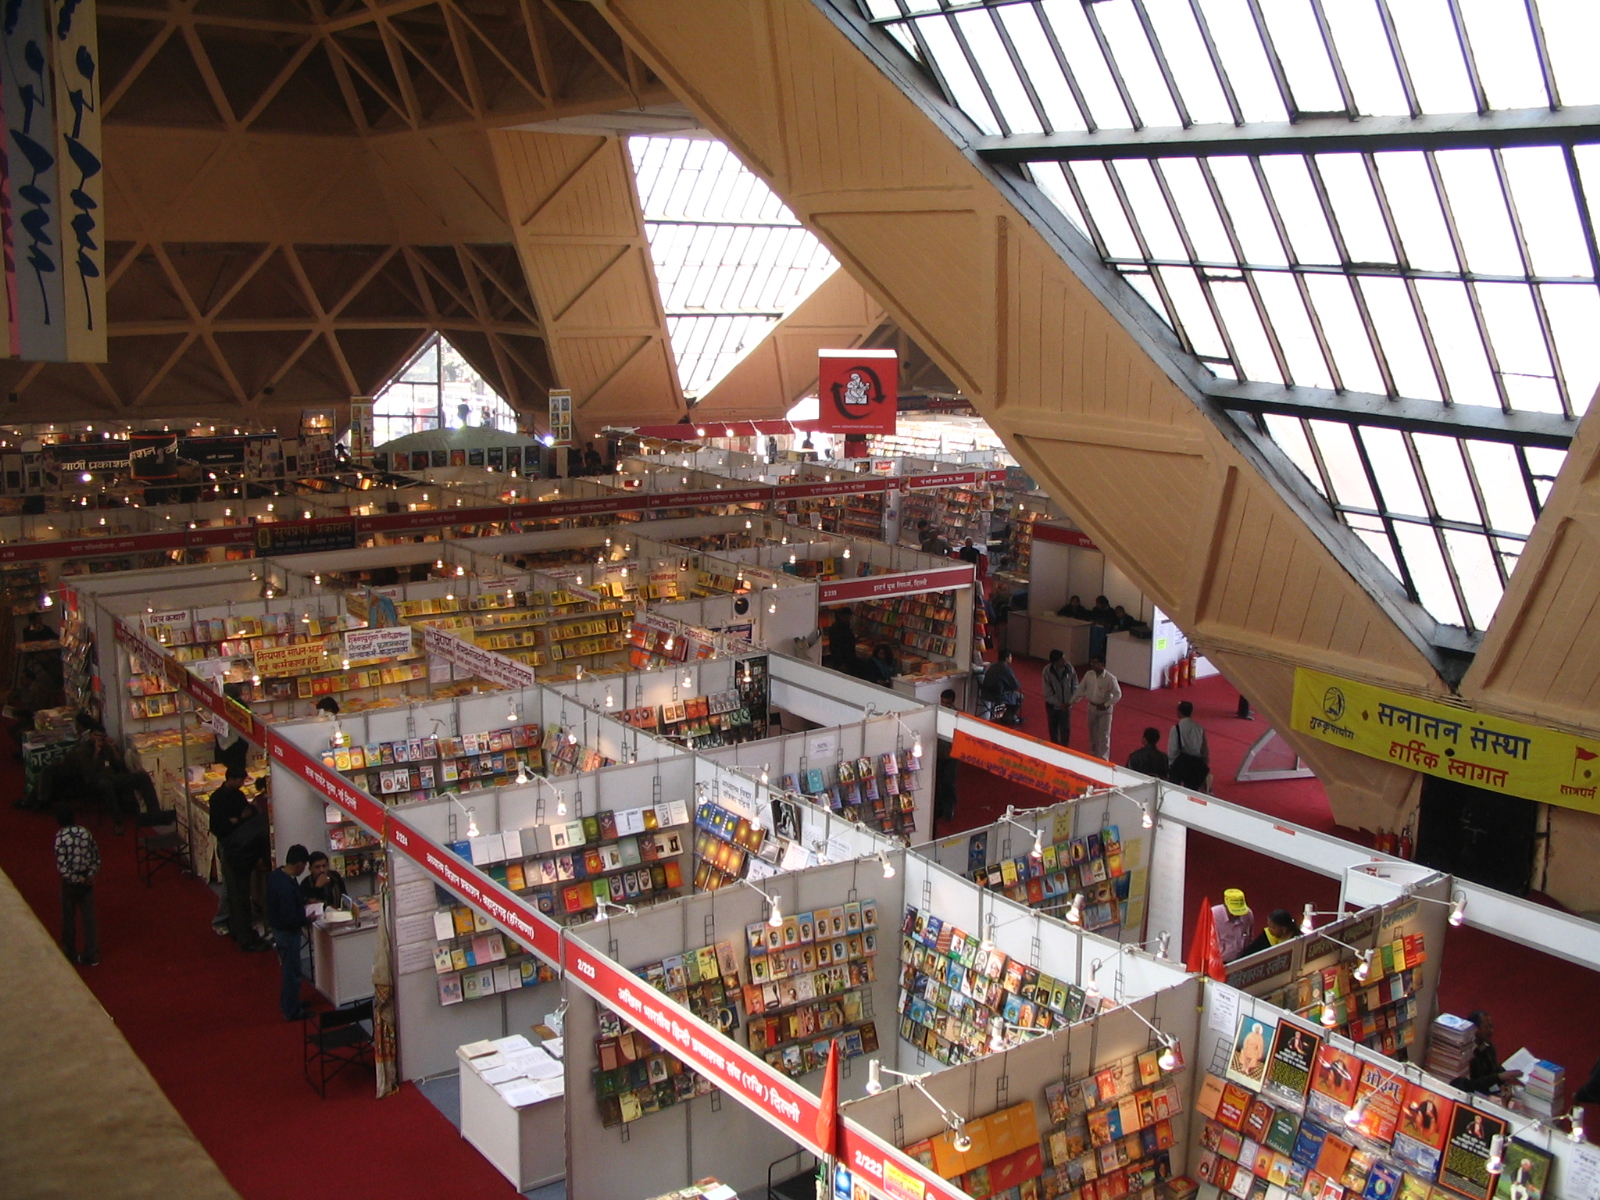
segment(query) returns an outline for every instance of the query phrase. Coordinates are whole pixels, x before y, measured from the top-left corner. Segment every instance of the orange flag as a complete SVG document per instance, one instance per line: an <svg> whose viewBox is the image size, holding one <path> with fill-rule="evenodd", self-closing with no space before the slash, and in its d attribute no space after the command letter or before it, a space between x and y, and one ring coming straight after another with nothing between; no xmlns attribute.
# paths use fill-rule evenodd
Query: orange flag
<svg viewBox="0 0 1600 1200"><path fill-rule="evenodd" d="M838 1083L838 1057L839 1051L837 1039L832 1039L826 1064L815 1130L815 1139L823 1155L832 1158L837 1158L839 1153L839 1122L837 1101Z"/></svg>
<svg viewBox="0 0 1600 1200"><path fill-rule="evenodd" d="M1186 966L1191 973L1206 975L1220 982L1226 982L1226 971L1219 939L1214 922L1211 902L1207 896L1202 901L1190 946Z"/></svg>

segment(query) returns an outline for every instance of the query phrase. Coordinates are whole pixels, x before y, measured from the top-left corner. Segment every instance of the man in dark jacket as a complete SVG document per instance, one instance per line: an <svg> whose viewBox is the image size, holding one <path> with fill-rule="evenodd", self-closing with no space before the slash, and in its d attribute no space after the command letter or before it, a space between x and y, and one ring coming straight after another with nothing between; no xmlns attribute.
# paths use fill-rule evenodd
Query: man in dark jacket
<svg viewBox="0 0 1600 1200"><path fill-rule="evenodd" d="M847 606L842 606L832 611L832 623L827 630L827 643L828 651L825 665L849 674L856 674L858 670L856 635L853 626L851 609Z"/></svg>
<svg viewBox="0 0 1600 1200"><path fill-rule="evenodd" d="M309 855L304 845L295 844L288 848L283 865L270 873L267 886L267 920L280 961L280 1009L287 1021L300 1020L305 1014L300 1002L301 982L301 932L310 925L298 878L306 871Z"/></svg>
<svg viewBox="0 0 1600 1200"><path fill-rule="evenodd" d="M1476 1010L1467 1016L1475 1026L1475 1046L1467 1074L1451 1081L1453 1086L1469 1092L1484 1094L1498 1094L1508 1085L1516 1084L1522 1078L1521 1071L1503 1069L1497 1050L1493 1042L1494 1024L1488 1013Z"/></svg>
<svg viewBox="0 0 1600 1200"><path fill-rule="evenodd" d="M255 863L264 849L261 836L266 832L264 816L245 796L243 788L248 776L244 766L229 766L223 785L209 797L209 829L215 840L222 867L223 885L222 905L227 914L229 933L242 950L257 952L269 949L269 944L255 933L251 920L250 879Z"/></svg>
<svg viewBox="0 0 1600 1200"><path fill-rule="evenodd" d="M1159 747L1160 731L1152 726L1143 731L1143 744L1131 753L1125 764L1128 768L1159 779L1166 779L1169 765L1168 757Z"/></svg>

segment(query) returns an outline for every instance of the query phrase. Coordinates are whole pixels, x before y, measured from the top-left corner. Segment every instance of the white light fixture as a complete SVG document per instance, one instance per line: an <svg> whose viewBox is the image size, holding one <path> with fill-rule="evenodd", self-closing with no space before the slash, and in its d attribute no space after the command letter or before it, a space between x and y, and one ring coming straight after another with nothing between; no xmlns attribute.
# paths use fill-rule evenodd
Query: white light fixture
<svg viewBox="0 0 1600 1200"><path fill-rule="evenodd" d="M1367 1109L1368 1101L1366 1097L1361 1097L1346 1113L1343 1118L1343 1122L1346 1127L1352 1129L1358 1128L1364 1118Z"/></svg>
<svg viewBox="0 0 1600 1200"><path fill-rule="evenodd" d="M1359 983L1365 983L1369 976L1373 960L1374 952L1371 948L1362 952L1360 964L1353 969L1352 978Z"/></svg>
<svg viewBox="0 0 1600 1200"><path fill-rule="evenodd" d="M879 851L876 856L882 867L883 878L890 879L894 877L896 873L895 869L886 852L884 851Z"/></svg>
<svg viewBox="0 0 1600 1200"><path fill-rule="evenodd" d="M1338 1024L1337 1012L1329 999L1325 997L1322 1004L1321 1024L1327 1028L1335 1028Z"/></svg>
<svg viewBox="0 0 1600 1200"><path fill-rule="evenodd" d="M568 813L568 806L563 792L559 790L556 792L558 800L556 812L558 816L566 816Z"/></svg>
<svg viewBox="0 0 1600 1200"><path fill-rule="evenodd" d="M569 730L567 734L567 740L569 745L576 745L578 740L575 731Z"/></svg>
<svg viewBox="0 0 1600 1200"><path fill-rule="evenodd" d="M1064 918L1067 923L1076 926L1081 926L1083 922L1083 915L1085 904L1084 896L1081 892L1074 895Z"/></svg>
<svg viewBox="0 0 1600 1200"><path fill-rule="evenodd" d="M843 558L848 560L851 556L851 550L848 546L844 548L842 555Z"/></svg>
<svg viewBox="0 0 1600 1200"><path fill-rule="evenodd" d="M969 1135L965 1132L964 1123L960 1118L956 1118L956 1123L952 1128L953 1135L952 1140L952 1148L959 1154L965 1154L971 1150L973 1143Z"/></svg>
<svg viewBox="0 0 1600 1200"><path fill-rule="evenodd" d="M1314 905L1308 901L1304 907L1302 918L1299 926L1301 934L1308 935L1315 931L1314 916Z"/></svg>
<svg viewBox="0 0 1600 1200"><path fill-rule="evenodd" d="M611 688L609 685L606 690L605 701L605 707L609 709L614 707L615 703L615 699Z"/></svg>
<svg viewBox="0 0 1600 1200"><path fill-rule="evenodd" d="M1037 861L1042 860L1043 855L1042 838L1042 830L1036 830L1034 844L1030 853L1030 857Z"/></svg>
<svg viewBox="0 0 1600 1200"><path fill-rule="evenodd" d="M783 924L783 920L778 901L774 898L770 900L770 911L767 921L767 925L771 928L781 928Z"/></svg>
<svg viewBox="0 0 1600 1200"><path fill-rule="evenodd" d="M1147 830L1153 828L1155 823L1153 815L1148 804L1141 804L1142 815L1141 818L1141 827Z"/></svg>
<svg viewBox="0 0 1600 1200"><path fill-rule="evenodd" d="M508 707L507 718L508 723L513 725L518 724L520 719L514 702Z"/></svg>
<svg viewBox="0 0 1600 1200"><path fill-rule="evenodd" d="M1093 960L1090 965L1089 976L1084 988L1085 996L1090 997L1098 997L1102 994L1098 978L1098 972L1102 964L1100 960Z"/></svg>
<svg viewBox="0 0 1600 1200"><path fill-rule="evenodd" d="M1569 1125L1567 1136L1570 1142L1581 1144L1587 1140L1584 1126L1584 1113L1581 1107L1574 1105L1568 1115Z"/></svg>
<svg viewBox="0 0 1600 1200"><path fill-rule="evenodd" d="M526 763L519 760L517 766L516 783L520 785L525 785L531 782L531 777L528 773Z"/></svg>
<svg viewBox="0 0 1600 1200"><path fill-rule="evenodd" d="M1168 959L1171 940L1171 934L1167 931L1163 931L1159 934L1158 941L1158 946L1156 957L1163 960Z"/></svg>
<svg viewBox="0 0 1600 1200"><path fill-rule="evenodd" d="M1505 1138L1503 1134L1495 1134L1490 1141L1488 1158L1486 1164L1486 1169L1490 1175L1497 1175L1501 1173L1504 1167L1504 1160Z"/></svg>
<svg viewBox="0 0 1600 1200"><path fill-rule="evenodd" d="M1452 898L1448 920L1450 926L1459 927L1464 924L1467 901L1465 893L1458 891Z"/></svg>
<svg viewBox="0 0 1600 1200"><path fill-rule="evenodd" d="M867 1094L874 1095L879 1094L883 1089L883 1084L881 1078L881 1064L879 1060L873 1058L869 1063L869 1075L864 1089Z"/></svg>

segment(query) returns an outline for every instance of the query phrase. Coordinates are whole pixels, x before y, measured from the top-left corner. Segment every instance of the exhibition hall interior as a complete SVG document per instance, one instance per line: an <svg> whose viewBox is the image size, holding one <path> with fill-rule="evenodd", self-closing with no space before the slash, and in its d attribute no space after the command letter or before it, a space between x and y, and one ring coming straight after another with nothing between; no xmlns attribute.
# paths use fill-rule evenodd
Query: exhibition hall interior
<svg viewBox="0 0 1600 1200"><path fill-rule="evenodd" d="M18 1200L264 1200L314 1189L396 1200L1600 1200L1600 355L1600 8L1579 0L16 0L0 20L0 721L12 736L0 763L0 1193Z"/></svg>

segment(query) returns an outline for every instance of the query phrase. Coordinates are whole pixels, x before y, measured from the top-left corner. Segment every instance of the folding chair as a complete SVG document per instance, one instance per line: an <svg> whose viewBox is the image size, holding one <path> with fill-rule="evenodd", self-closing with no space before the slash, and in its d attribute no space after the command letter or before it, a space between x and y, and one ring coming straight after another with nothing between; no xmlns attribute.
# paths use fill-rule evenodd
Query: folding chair
<svg viewBox="0 0 1600 1200"><path fill-rule="evenodd" d="M369 999L344 1008L308 1013L302 1020L304 1039L304 1074L324 1099L328 1081L347 1067L359 1063L375 1066L373 1035L373 1002Z"/></svg>
<svg viewBox="0 0 1600 1200"><path fill-rule="evenodd" d="M142 811L135 814L132 837L137 873L147 886L153 886L154 875L165 866L175 867L181 875L189 872L189 850L177 823L176 810L162 810L152 813Z"/></svg>

